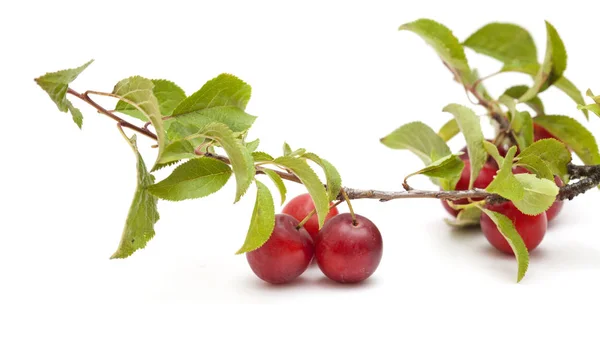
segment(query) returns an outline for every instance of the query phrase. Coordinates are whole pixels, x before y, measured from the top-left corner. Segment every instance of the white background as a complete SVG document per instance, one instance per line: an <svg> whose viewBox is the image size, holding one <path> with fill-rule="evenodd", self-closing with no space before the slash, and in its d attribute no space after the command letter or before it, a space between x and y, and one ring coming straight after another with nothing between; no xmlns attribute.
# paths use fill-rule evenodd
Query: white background
<svg viewBox="0 0 600 344"><path fill-rule="evenodd" d="M426 16L448 25L461 40L489 21L515 22L530 30L537 43L540 61L545 48L544 18L552 22L561 34L570 56L566 75L582 89L600 89L597 25L600 7L597 2L461 1L278 2L184 1L156 2L17 1L3 4L0 13L0 90L2 105L0 192L0 343L144 343L225 342L230 340L267 342L360 340L364 342L489 342L598 342L597 310L600 305L600 234L597 223L599 194L593 191L569 203L550 229L540 248L532 253L529 274L517 285L515 260L495 252L478 232L452 230L442 221L446 214L437 200L355 201L357 212L370 218L380 227L385 243L383 261L374 276L362 285L346 286L329 282L315 266L291 285L272 287L254 277L243 256L233 255L243 241L252 209L253 191L235 206L233 182L211 198L176 203L160 202L156 237L142 250L125 260L108 260L117 245L135 185L135 162L131 151L115 128L115 123L74 99L85 115L83 131L78 130L67 114L60 113L32 79L46 72L78 66L92 58L97 59L72 86L78 90L110 91L118 80L133 75L174 80L190 94L221 72L233 73L253 86L253 96L246 111L259 117L250 135L261 139L262 149L277 155L285 139L295 148L304 147L329 159L341 170L345 186L399 190L403 176L421 167L420 161L406 152L388 150L378 139L404 123L420 119L437 130L450 117L440 110L451 101L468 105L463 89L454 82L431 48L413 33L396 31L399 25ZM542 95L548 110L582 119L571 100L554 88ZM486 83L496 96L515 82L531 82L528 77L508 73ZM485 75L497 70L501 64L468 51L469 62ZM149 139L138 140L148 163L153 160ZM211 306L215 304L273 304L278 308ZM586 125L595 133L600 133L600 121L594 117ZM433 188L424 177L413 181L420 188ZM289 185L292 195L302 192L301 187ZM464 144L455 138L451 146L457 150Z"/></svg>

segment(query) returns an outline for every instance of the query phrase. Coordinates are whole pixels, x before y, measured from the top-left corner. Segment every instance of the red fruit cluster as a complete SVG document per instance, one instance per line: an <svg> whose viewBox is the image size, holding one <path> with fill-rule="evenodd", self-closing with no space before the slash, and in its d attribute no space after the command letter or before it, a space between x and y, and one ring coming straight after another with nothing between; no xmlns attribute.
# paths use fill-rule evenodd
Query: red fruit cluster
<svg viewBox="0 0 600 344"><path fill-rule="evenodd" d="M343 283L355 283L365 280L375 272L381 260L383 249L382 237L377 227L368 219L359 215L355 215L355 221L350 213L338 214L337 208L332 208L328 214L323 228L319 231L316 215L310 218L303 227L299 226L300 222L308 216L315 208L312 198L306 193L291 200L283 209L284 214L277 214L273 233L267 242L259 248L246 254L249 265L257 276L267 282L275 284L287 283L298 277L306 270L314 256L321 271L332 280Z"/></svg>
<svg viewBox="0 0 600 344"><path fill-rule="evenodd" d="M554 219L562 209L563 205L563 201L555 201L551 207L544 213L534 216L530 216L523 213L516 208L512 202L507 202L500 204L490 205L486 205L487 209L500 213L508 217L513 223L517 231L523 239L529 251L535 249L541 242L546 232L548 222ZM484 212L480 219L480 224L483 232L487 240L496 248L501 251L509 254L513 254L511 247L498 229L494 222ZM492 182L497 172L498 167L496 163L488 160L481 171L474 183L474 187L484 189ZM460 156L464 160L465 165L460 178L456 186L456 190L467 190L469 186L471 168L467 153ZM534 124L534 141L551 138L557 139L541 126ZM443 200L443 207L452 215L457 217L458 211L450 206L447 201ZM524 168L518 166L513 169L513 174L531 173ZM509 147L502 146L498 148L500 155L505 156ZM555 176L555 183L560 187L564 185L562 181L559 177ZM452 202L455 204L467 204L468 200L460 200ZM460 151L467 152L467 148L465 147Z"/></svg>

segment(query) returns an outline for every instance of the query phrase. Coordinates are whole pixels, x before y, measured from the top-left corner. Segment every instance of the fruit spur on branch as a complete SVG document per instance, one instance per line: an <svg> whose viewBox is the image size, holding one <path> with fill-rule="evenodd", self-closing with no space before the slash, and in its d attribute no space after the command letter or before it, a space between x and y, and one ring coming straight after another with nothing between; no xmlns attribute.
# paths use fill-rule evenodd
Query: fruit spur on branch
<svg viewBox="0 0 600 344"><path fill-rule="evenodd" d="M581 113L587 120L590 112L600 115L600 98L588 90L587 94L594 102L586 105L582 94L564 75L567 59L564 44L553 26L546 22L547 40L543 62L538 62L537 49L530 34L518 25L499 23L487 24L461 43L446 27L432 20L422 19L400 26L400 30L415 32L434 49L474 105L481 106L495 129L494 137L484 138L480 116L467 106L456 104L446 105L440 113L450 119L438 132L421 122L407 123L380 140L388 148L408 150L420 157L426 166L405 177L402 190L387 191L344 187L339 172L329 161L303 149L293 149L285 142L281 154L273 155L260 150L260 139L249 140L249 131L255 119L245 110L251 94L250 86L231 74L220 74L189 96L172 81L134 76L120 80L110 92L75 90L69 86L93 61L79 67L46 74L35 80L62 112L70 113L78 128L83 125L83 114L71 101L85 103L97 112L113 120L134 154L137 168L137 185L118 247L111 258L125 258L144 247L155 235L154 226L159 219L158 200L177 201L206 197L218 191L233 177L236 185L235 203L249 192L255 195L255 203L246 237L237 254L244 254L251 269L262 280L275 284L287 283L301 275L313 260L327 277L340 283L356 283L369 278L379 266L383 253L382 235L373 221L354 212L352 200L367 199L386 201L397 199L427 198L438 199L451 216L446 222L453 227L479 227L492 246L516 257L518 265L517 282L523 278L529 266L529 252L542 243L549 222L561 212L563 202L600 185L600 156L594 136L573 117L547 114L540 94L550 87L558 88L574 101ZM494 97L485 89L484 82L494 75L510 72L525 73L532 77L532 84L509 86L503 94ZM486 77L479 77L466 60L465 47L503 62L503 68ZM149 170L137 147L137 134L153 141L157 156ZM409 179L416 175L427 175L435 185L431 190L417 190L410 186ZM286 203L289 182L302 184L307 191ZM460 134L467 143L463 150L453 154L446 142ZM155 181L154 172L166 168L172 173L161 181ZM110 109L97 102L102 98L118 99L116 106ZM272 190L276 190L283 209L277 214ZM349 212L340 214L337 208L342 202L347 204ZM572 163L573 152L583 164Z"/></svg>

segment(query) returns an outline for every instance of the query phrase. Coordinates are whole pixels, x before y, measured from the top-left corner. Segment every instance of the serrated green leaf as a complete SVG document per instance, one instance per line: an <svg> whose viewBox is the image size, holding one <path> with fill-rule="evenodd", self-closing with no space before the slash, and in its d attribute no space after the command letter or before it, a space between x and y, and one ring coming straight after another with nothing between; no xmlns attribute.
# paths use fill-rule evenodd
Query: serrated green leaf
<svg viewBox="0 0 600 344"><path fill-rule="evenodd" d="M566 148L564 144L554 139L544 139L535 142L527 148L522 150L517 159L518 164L526 165L535 170L537 175L542 178L549 177L546 179L554 180L554 174L564 179L568 175L567 165L572 159L570 151ZM546 166L549 169L551 176L548 177L548 173L536 159L540 159Z"/></svg>
<svg viewBox="0 0 600 344"><path fill-rule="evenodd" d="M517 147L513 146L508 151L503 163L497 173L493 181L487 186L486 191L497 194L505 198L513 201L523 199L525 191L522 185L515 177L512 171L513 164L513 160Z"/></svg>
<svg viewBox="0 0 600 344"><path fill-rule="evenodd" d="M46 92L61 112L70 112L74 121L80 129L82 126L83 116L80 110L74 107L71 102L67 100L66 96L70 83L74 81L78 76L82 72L94 61L90 60L89 62L79 67L73 69L69 69L48 73L35 79L36 83Z"/></svg>
<svg viewBox="0 0 600 344"><path fill-rule="evenodd" d="M133 106L150 120L156 132L158 148L158 156L155 165L158 164L166 144L166 137L161 114L159 108L158 102L153 93L154 83L150 80L139 76L135 76L120 81L116 84L112 93L121 100Z"/></svg>
<svg viewBox="0 0 600 344"><path fill-rule="evenodd" d="M482 211L477 207L468 207L460 210L456 218L457 219L443 219L447 224L453 227L460 228L479 227L480 223L480 219Z"/></svg>
<svg viewBox="0 0 600 344"><path fill-rule="evenodd" d="M525 191L523 196L521 199L513 200L515 207L525 214L530 215L537 215L549 209L556 199L559 189L553 180L541 179L532 174L518 174L514 176L522 186Z"/></svg>
<svg viewBox="0 0 600 344"><path fill-rule="evenodd" d="M238 107L232 106L218 106L204 109L172 117L164 123L171 123L168 132L168 136L170 140L177 140L197 133L200 129L209 124L214 122L223 123L234 132L246 132L252 125L256 119L256 117L248 114Z"/></svg>
<svg viewBox="0 0 600 344"><path fill-rule="evenodd" d="M451 153L449 148L442 138L435 133L430 127L421 122L412 122L402 126L380 140L386 146L393 149L405 149L414 153L427 165L436 160L443 158Z"/></svg>
<svg viewBox="0 0 600 344"><path fill-rule="evenodd" d="M208 108L224 106L232 106L244 110L251 96L251 87L240 79L230 74L222 74L205 83L202 88L181 102L173 111L173 116L177 116L196 112Z"/></svg>
<svg viewBox="0 0 600 344"><path fill-rule="evenodd" d="M284 156L274 160L275 164L281 167L289 170L301 180L314 202L319 222L319 228L323 225L327 214L329 211L329 202L326 190L323 184L317 175L304 159L294 157Z"/></svg>
<svg viewBox="0 0 600 344"><path fill-rule="evenodd" d="M340 175L338 171L328 160L322 159L314 153L304 153L302 157L310 160L319 165L323 169L326 179L327 191L330 201L336 200L342 186L342 180Z"/></svg>
<svg viewBox="0 0 600 344"><path fill-rule="evenodd" d="M464 167L464 163L457 155L451 154L443 158L436 160L424 168L408 175L405 179L409 178L412 176L420 174L439 179L444 190L451 190L455 189L456 185L460 178Z"/></svg>
<svg viewBox="0 0 600 344"><path fill-rule="evenodd" d="M481 209L496 225L499 231L507 241L511 247L515 255L518 265L518 269L517 282L520 282L526 274L529 264L529 254L526 246L523 240L517 231L514 225L510 219L504 215L487 209Z"/></svg>
<svg viewBox="0 0 600 344"><path fill-rule="evenodd" d="M275 210L272 196L268 188L262 183L256 180L257 192L255 205L251 219L250 226L244 243L240 249L235 254L239 254L252 251L260 247L269 240L275 225Z"/></svg>
<svg viewBox="0 0 600 344"><path fill-rule="evenodd" d="M463 48L459 41L447 27L430 19L421 19L400 26L399 30L406 30L414 32L427 42L437 53L444 62L451 68L456 71L463 81L471 76L471 71Z"/></svg>
<svg viewBox="0 0 600 344"><path fill-rule="evenodd" d="M290 156L292 154L292 150L290 146L287 142L284 142L283 147L283 155L286 156Z"/></svg>
<svg viewBox="0 0 600 344"><path fill-rule="evenodd" d="M157 100L159 105L159 110L162 116L170 116L177 105L186 98L185 92L181 88L171 81L160 79L151 79L152 83L154 84L153 93ZM147 117L133 106L120 100L115 107L115 111L126 114L143 121L148 121Z"/></svg>
<svg viewBox="0 0 600 344"><path fill-rule="evenodd" d="M274 171L270 169L264 169L263 172L270 178L277 188L280 194L281 201L281 205L283 205L284 204L286 199L287 189L281 177Z"/></svg>
<svg viewBox="0 0 600 344"><path fill-rule="evenodd" d="M253 158L255 162L266 162L273 161L274 159L272 156L267 153L258 151L259 152L253 152L251 153Z"/></svg>
<svg viewBox="0 0 600 344"><path fill-rule="evenodd" d="M566 68L567 64L567 54L563 43L555 28L550 23L546 21L547 39L546 53L544 61L535 78L534 79L534 85L518 99L521 102L525 102L533 98L539 93L543 91L560 79Z"/></svg>
<svg viewBox="0 0 600 344"><path fill-rule="evenodd" d="M533 122L544 128L553 135L574 151L585 164L590 165L600 164L600 155L596 141L592 133L574 119L568 116L556 115L546 115L548 116L535 117Z"/></svg>
<svg viewBox="0 0 600 344"><path fill-rule="evenodd" d="M481 28L464 41L463 45L472 49L477 52L494 58L506 64L516 65L531 62L537 62L537 50L533 39L527 30L517 25L506 23L490 23Z"/></svg>
<svg viewBox="0 0 600 344"><path fill-rule="evenodd" d="M518 85L510 88L505 91L504 95L508 96L516 100L523 96L527 91L529 87L522 85ZM541 100L537 95L524 103L527 105L539 115L545 115L543 102Z"/></svg>
<svg viewBox="0 0 600 344"><path fill-rule="evenodd" d="M501 156L499 152L498 147L492 143L487 141L488 140L484 140L483 143L484 148L491 157L495 160L498 165L498 166L502 166L504 163L504 157Z"/></svg>
<svg viewBox="0 0 600 344"><path fill-rule="evenodd" d="M177 167L170 176L160 182L148 187L148 189L153 195L165 200L176 201L205 197L221 189L227 182L232 172L230 167L226 164L218 160L204 157L190 160Z"/></svg>
<svg viewBox="0 0 600 344"><path fill-rule="evenodd" d="M245 143L246 147L248 150L248 151L252 153L258 149L260 143L260 139L255 139L255 140L248 142Z"/></svg>
<svg viewBox="0 0 600 344"><path fill-rule="evenodd" d="M135 135L130 138L125 137L136 155L137 163L137 185L125 224L120 243L116 251L110 258L125 258L130 256L137 250L145 247L148 241L155 236L154 226L159 219L159 214L157 208L158 199L146 189L154 183L154 177L148 172L144 162L137 148Z"/></svg>
<svg viewBox="0 0 600 344"><path fill-rule="evenodd" d="M470 163L470 178L469 189L471 189L480 172L487 160L487 154L483 146L484 138L479 117L470 109L464 106L457 104L449 104L442 110L452 114L455 118L462 133L466 140Z"/></svg>
<svg viewBox="0 0 600 344"><path fill-rule="evenodd" d="M446 142L447 142L459 133L460 133L460 129L458 126L458 124L454 118L444 124L440 130L439 129L438 135Z"/></svg>
<svg viewBox="0 0 600 344"><path fill-rule="evenodd" d="M526 168L529 172L533 173L540 178L548 179L552 180L554 179L554 175L552 171L548 166L544 160L537 156L533 155L529 155L519 159L515 166L520 166Z"/></svg>

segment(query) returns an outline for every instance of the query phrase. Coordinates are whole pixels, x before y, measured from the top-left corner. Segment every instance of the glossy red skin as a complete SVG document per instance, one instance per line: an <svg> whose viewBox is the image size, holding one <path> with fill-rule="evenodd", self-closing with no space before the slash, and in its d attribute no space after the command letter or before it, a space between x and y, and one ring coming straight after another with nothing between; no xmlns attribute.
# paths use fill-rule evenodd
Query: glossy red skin
<svg viewBox="0 0 600 344"><path fill-rule="evenodd" d="M552 138L553 139L558 139L554 136L544 128L539 125L534 123L534 141L538 141L539 140Z"/></svg>
<svg viewBox="0 0 600 344"><path fill-rule="evenodd" d="M489 164L485 164L475 182L474 183L475 188L485 189L492 181L497 171L495 167ZM469 186L470 176L470 161L464 161L465 166L461 174L460 180L458 182L455 189L458 190L468 190ZM458 210L453 209L445 200L441 200L444 207L451 215L456 217L458 213ZM452 202L455 204L467 204L469 200L465 199L457 200ZM473 199L476 200L481 200L479 199Z"/></svg>
<svg viewBox="0 0 600 344"><path fill-rule="evenodd" d="M547 220L549 222L556 218L562 209L564 205L564 201L555 201L550 208L546 210ZM530 173L528 170L520 166L513 167L513 173L516 174L526 173ZM557 175L554 179L557 186L562 187L564 184L561 179Z"/></svg>
<svg viewBox="0 0 600 344"><path fill-rule="evenodd" d="M536 248L542 241L546 232L547 226L547 217L545 212L535 216L525 215L516 208L512 202L505 202L500 204L486 205L487 209L500 213L508 217L513 223L517 231L523 239L527 248L530 252ZM481 229L486 238L494 247L503 252L508 254L513 255L513 251L508 243L489 216L482 212L480 220Z"/></svg>
<svg viewBox="0 0 600 344"><path fill-rule="evenodd" d="M280 284L289 282L301 275L306 270L314 255L314 250L313 241L308 233L304 228L295 229L300 222L288 214L277 214L275 218L275 224L273 232L271 236L265 244L256 250L246 253L247 260L252 270L258 277L267 282L274 284Z"/></svg>
<svg viewBox="0 0 600 344"><path fill-rule="evenodd" d="M308 193L297 196L289 201L283 209L282 213L290 215L300 221L302 221L309 213L315 209L314 202ZM315 213L304 225L304 227L311 236L315 241L319 231L318 217ZM327 221L338 214L337 208L332 208L327 215L325 221Z"/></svg>
<svg viewBox="0 0 600 344"><path fill-rule="evenodd" d="M341 283L355 283L363 281L373 274L381 261L383 250L383 244L381 235L377 227L369 219L356 214L357 224L353 225L352 216L348 212L336 216L324 225L315 242L315 258L320 269L328 278Z"/></svg>

